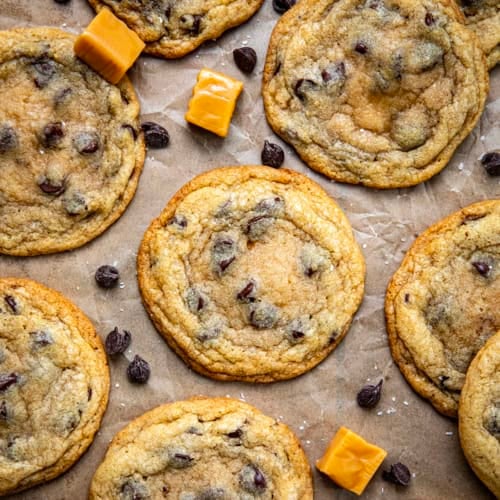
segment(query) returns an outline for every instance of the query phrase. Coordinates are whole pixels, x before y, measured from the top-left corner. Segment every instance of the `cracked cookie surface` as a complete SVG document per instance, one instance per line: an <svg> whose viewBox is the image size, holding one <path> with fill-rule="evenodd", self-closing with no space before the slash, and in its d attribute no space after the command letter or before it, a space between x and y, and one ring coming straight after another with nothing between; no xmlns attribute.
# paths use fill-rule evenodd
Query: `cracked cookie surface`
<svg viewBox="0 0 500 500"><path fill-rule="evenodd" d="M278 21L270 40L263 76L263 94L266 116L274 131L295 148L303 160L312 168L335 180L380 188L412 186L428 179L443 169L458 146L475 125L483 109L488 89L488 74L484 56L476 38L461 22L462 16L458 8L450 2L426 0L306 0L299 2Z"/></svg>
<svg viewBox="0 0 500 500"><path fill-rule="evenodd" d="M73 47L75 36L56 29L34 28L0 32L0 197L0 253L15 255L34 255L63 251L81 246L100 234L120 216L134 195L144 160L144 143L139 124L139 105L132 86L126 77L116 86L109 84L74 55Z"/></svg>
<svg viewBox="0 0 500 500"><path fill-rule="evenodd" d="M144 303L154 323L171 347L196 371L215 379L267 382L294 377L312 368L326 357L342 340L362 299L365 267L363 258L348 221L336 203L314 182L297 172L254 166L219 168L196 177L179 191L145 233L138 255L138 280Z"/></svg>
<svg viewBox="0 0 500 500"><path fill-rule="evenodd" d="M464 15L466 25L475 32L479 40L481 47L485 53L490 69L494 67L500 60L500 0L456 0Z"/></svg>
<svg viewBox="0 0 500 500"><path fill-rule="evenodd" d="M490 338L471 363L467 373L459 404L459 426L460 440L465 455L469 463L478 476L498 499L500 495L500 331Z"/></svg>
<svg viewBox="0 0 500 500"><path fill-rule="evenodd" d="M456 417L460 394L470 362L489 337L500 329L500 313L497 300L500 296L500 200L489 200L471 205L433 225L419 236L407 253L399 269L394 275L388 286L385 305L387 327L392 355L407 380L420 395L430 400L437 410L448 416Z"/></svg>
<svg viewBox="0 0 500 500"><path fill-rule="evenodd" d="M90 492L90 500L153 500L166 499L193 500L238 500L263 499L312 500L313 494L310 467L297 439L287 426L263 414L252 406L230 398L194 398L157 407L138 418L116 435L93 479Z"/></svg>
<svg viewBox="0 0 500 500"><path fill-rule="evenodd" d="M134 30L147 45L143 52L167 58L176 58L181 57L194 50L205 41L216 39L224 32L245 22L259 9L264 0L108 0L88 0L97 12L104 7L110 8L112 12Z"/></svg>
<svg viewBox="0 0 500 500"><path fill-rule="evenodd" d="M81 311L59 293L31 280L12 278L0 279L0 495L5 495L50 480L65 471L86 451L98 429L107 404L109 388L109 373L105 354L100 341L91 323Z"/></svg>

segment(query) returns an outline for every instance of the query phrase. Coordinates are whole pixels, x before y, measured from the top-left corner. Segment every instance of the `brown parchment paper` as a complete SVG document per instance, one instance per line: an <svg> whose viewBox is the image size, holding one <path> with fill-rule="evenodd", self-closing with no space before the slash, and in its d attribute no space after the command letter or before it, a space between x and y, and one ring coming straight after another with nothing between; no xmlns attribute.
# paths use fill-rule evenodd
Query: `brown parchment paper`
<svg viewBox="0 0 500 500"><path fill-rule="evenodd" d="M70 253L30 258L0 257L0 276L30 277L62 292L88 315L103 338L115 325L133 332L133 342L123 358L110 362L112 385L109 405L101 428L91 448L68 472L52 482L10 497L16 500L79 500L87 498L90 481L113 435L134 418L157 405L195 395L230 396L246 401L290 426L298 436L313 466L340 425L345 425L389 451L384 467L401 460L414 474L409 488L404 489L382 481L380 469L363 495L368 499L481 499L492 498L467 465L460 448L456 422L442 416L412 391L391 359L385 330L383 303L386 284L416 236L430 224L472 202L500 196L500 179L487 176L477 159L485 152L500 147L500 68L492 71L490 96L480 123L463 143L445 170L428 182L409 189L380 191L332 182L307 168L290 148L273 134L265 120L260 92L262 69L270 33L279 17L273 10L271 0L266 0L261 10L249 21L177 62L142 56L129 73L141 100L142 119L161 122L170 132L171 144L166 150L150 150L134 200L120 220L93 242ZM339 348L314 370L294 380L267 385L216 382L193 373L167 346L149 320L140 301L135 272L136 253L144 231L177 189L197 174L221 165L260 164L260 152L265 138L283 145L286 156L285 165L313 178L341 205L351 222L367 263L366 296L349 332ZM245 85L228 136L225 140L186 125L184 115L199 68L207 66L242 80ZM93 12L85 0L72 0L65 6L50 0L0 0L0 30L20 26L56 26L78 34L92 20ZM356 393L365 383L378 381L382 376L385 381L381 402L375 410L364 411L355 404ZM126 366L136 353L148 360L153 373L146 386L132 386L126 379ZM112 291L97 289L92 275L101 264L114 264L121 270L122 284ZM259 54L255 74L245 77L233 64L232 49L251 45ZM315 499L351 499L357 496L337 487L327 478L323 477L314 469Z"/></svg>

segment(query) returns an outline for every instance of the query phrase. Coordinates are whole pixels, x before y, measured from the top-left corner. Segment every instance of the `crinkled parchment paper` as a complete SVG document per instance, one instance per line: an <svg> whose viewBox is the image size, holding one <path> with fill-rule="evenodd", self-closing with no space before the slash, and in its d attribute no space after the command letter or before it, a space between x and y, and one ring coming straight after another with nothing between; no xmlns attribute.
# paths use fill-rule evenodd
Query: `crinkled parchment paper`
<svg viewBox="0 0 500 500"><path fill-rule="evenodd" d="M380 470L363 495L368 499L485 499L491 497L469 468L460 449L456 423L438 414L433 407L414 393L392 361L385 331L383 303L386 284L417 234L446 215L476 201L500 196L499 179L487 176L477 159L485 152L500 146L500 68L493 72L489 99L480 123L460 147L445 170L430 181L410 189L379 191L332 182L307 168L287 145L274 136L265 120L260 92L261 74L269 36L279 16L273 11L271 0L266 0L260 12L245 24L178 61L166 61L142 55L130 73L142 104L142 119L161 122L170 132L171 144L166 150L150 150L135 198L123 216L100 237L80 249L62 254L30 258L0 257L0 276L30 277L62 292L87 313L103 338L115 325L133 332L132 346L123 358L111 362L112 386L109 405L102 427L90 449L66 474L47 484L10 497L14 499L59 500L85 500L91 479L113 435L131 420L156 405L201 394L209 396L228 395L248 402L289 425L300 439L312 465L319 458L338 427L344 424L389 452L385 465L399 461L406 463L414 475L409 488L403 489L382 481ZM140 301L135 272L136 253L144 231L177 189L197 174L222 165L260 164L260 152L265 138L284 145L287 166L315 179L343 208L351 222L367 262L366 297L343 344L317 368L294 380L267 385L215 382L191 372L167 346L149 320ZM246 87L240 97L228 138L223 139L186 125L183 117L199 69L206 66L243 80ZM0 28L51 25L79 34L94 15L86 0L72 0L65 6L50 0L0 0ZM126 380L126 365L136 352L151 363L152 376L147 386L133 386ZM358 407L354 398L361 385L385 379L382 400L376 409L368 411ZM114 263L121 271L123 284L110 292L96 288L93 276L97 266ZM247 45L257 50L258 62L254 75L244 76L233 63L232 49ZM315 499L348 499L356 496L337 487L314 469Z"/></svg>

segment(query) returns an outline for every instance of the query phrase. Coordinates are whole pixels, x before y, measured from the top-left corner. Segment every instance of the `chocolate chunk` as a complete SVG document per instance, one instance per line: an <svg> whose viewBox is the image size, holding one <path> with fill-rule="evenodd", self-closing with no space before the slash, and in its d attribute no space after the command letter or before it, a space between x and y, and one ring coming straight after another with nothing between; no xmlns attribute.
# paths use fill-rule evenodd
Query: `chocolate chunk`
<svg viewBox="0 0 500 500"><path fill-rule="evenodd" d="M88 401L90 401L92 397L93 392L91 387L88 387Z"/></svg>
<svg viewBox="0 0 500 500"><path fill-rule="evenodd" d="M200 34L201 29L201 25L202 15L194 14L195 15L189 14L185 14L179 17L179 21L180 27L185 30L194 35Z"/></svg>
<svg viewBox="0 0 500 500"><path fill-rule="evenodd" d="M67 87L56 92L53 99L54 100L54 104L56 107L60 105L65 101L67 97L71 95L73 91L71 88Z"/></svg>
<svg viewBox="0 0 500 500"><path fill-rule="evenodd" d="M37 88L43 88L47 86L49 82L53 77L56 72L56 69L54 60L44 56L32 62L32 66L35 71L35 75L34 82Z"/></svg>
<svg viewBox="0 0 500 500"><path fill-rule="evenodd" d="M7 405L6 401L2 401L0 404L0 421L7 421L8 419L8 414Z"/></svg>
<svg viewBox="0 0 500 500"><path fill-rule="evenodd" d="M411 478L411 474L407 466L401 463L397 463L390 466L390 471L383 471L382 475L383 479L389 482L402 486L408 486L410 482Z"/></svg>
<svg viewBox="0 0 500 500"><path fill-rule="evenodd" d="M373 408L379 403L381 396L381 392L382 388L383 380L381 380L375 385L367 385L362 388L357 395L357 402L360 407L365 408Z"/></svg>
<svg viewBox="0 0 500 500"><path fill-rule="evenodd" d="M355 44L354 50L359 53L364 55L365 54L368 52L368 48L367 44L361 41Z"/></svg>
<svg viewBox="0 0 500 500"><path fill-rule="evenodd" d="M17 134L14 128L8 125L0 125L0 153L5 153L14 149L17 148L18 144Z"/></svg>
<svg viewBox="0 0 500 500"><path fill-rule="evenodd" d="M222 488L209 488L202 491L196 495L195 500L224 500L230 498L226 494L225 490Z"/></svg>
<svg viewBox="0 0 500 500"><path fill-rule="evenodd" d="M235 242L229 235L219 235L216 239L212 247L212 257L215 269L218 274L222 274L231 264L236 258L237 247Z"/></svg>
<svg viewBox="0 0 500 500"><path fill-rule="evenodd" d="M128 479L122 486L120 490L120 500L150 500L151 496L147 487L145 484L134 479Z"/></svg>
<svg viewBox="0 0 500 500"><path fill-rule="evenodd" d="M273 197L260 200L254 209L255 212L260 213L267 214L274 217L281 216L284 211L284 200L278 196Z"/></svg>
<svg viewBox="0 0 500 500"><path fill-rule="evenodd" d="M175 451L169 452L169 458L168 465L175 469L184 469L189 467L193 465L194 459L190 455L183 451L179 451Z"/></svg>
<svg viewBox="0 0 500 500"><path fill-rule="evenodd" d="M261 155L261 160L263 165L269 166L275 168L280 168L284 161L284 152L282 148L277 144L265 140L264 146Z"/></svg>
<svg viewBox="0 0 500 500"><path fill-rule="evenodd" d="M255 241L259 239L270 227L274 223L275 219L267 215L260 215L250 219L246 224L244 228L244 232L248 237L250 241Z"/></svg>
<svg viewBox="0 0 500 500"><path fill-rule="evenodd" d="M429 12L427 12L425 16L425 24L430 27L431 26L435 23L435 20L433 14Z"/></svg>
<svg viewBox="0 0 500 500"><path fill-rule="evenodd" d="M41 139L42 145L48 148L54 148L60 143L64 136L63 126L62 122L54 122L46 124L42 131Z"/></svg>
<svg viewBox="0 0 500 500"><path fill-rule="evenodd" d="M125 330L121 334L116 326L107 336L105 340L105 349L108 355L113 356L119 354L124 353L129 346L131 342L131 333Z"/></svg>
<svg viewBox="0 0 500 500"><path fill-rule="evenodd" d="M257 467L253 465L246 465L241 471L239 475L239 482L241 487L246 491L250 493L257 494L261 493L265 491L267 486L267 482L265 477L261 470Z"/></svg>
<svg viewBox="0 0 500 500"><path fill-rule="evenodd" d="M47 331L39 330L41 331L36 331L29 333L32 339L34 349L39 349L45 347L54 343L51 333Z"/></svg>
<svg viewBox="0 0 500 500"><path fill-rule="evenodd" d="M301 342L305 338L306 332L308 328L307 322L301 318L295 318L287 325L286 330L286 335L288 340L292 345Z"/></svg>
<svg viewBox="0 0 500 500"><path fill-rule="evenodd" d="M144 122L141 126L141 128L144 133L145 142L147 147L156 149L160 148L164 148L168 146L170 138L167 130L162 126L156 123L152 122Z"/></svg>
<svg viewBox="0 0 500 500"><path fill-rule="evenodd" d="M254 280L250 280L237 294L236 296L239 301L246 303L255 301L256 283Z"/></svg>
<svg viewBox="0 0 500 500"><path fill-rule="evenodd" d="M311 277L322 272L327 268L329 260L327 252L312 243L306 243L302 249L300 255L300 259L303 271L307 277Z"/></svg>
<svg viewBox="0 0 500 500"><path fill-rule="evenodd" d="M295 83L294 88L294 92L297 97L302 101L306 100L307 94L310 90L314 90L319 86L313 80L309 79L303 79L301 78Z"/></svg>
<svg viewBox="0 0 500 500"><path fill-rule="evenodd" d="M168 223L168 225L175 225L182 229L186 228L188 224L188 222L185 216L181 214L176 214Z"/></svg>
<svg viewBox="0 0 500 500"><path fill-rule="evenodd" d="M255 50L250 47L242 47L237 49L233 50L233 56L235 63L240 70L245 73L251 73L254 69L256 65L257 60L257 56Z"/></svg>
<svg viewBox="0 0 500 500"><path fill-rule="evenodd" d="M127 369L127 375L130 381L134 383L143 384L147 382L150 376L150 368L148 363L142 358L138 355L135 355L134 359L129 365Z"/></svg>
<svg viewBox="0 0 500 500"><path fill-rule="evenodd" d="M500 152L488 152L481 157L481 163L484 167L487 173L491 176L500 176ZM1 149L1 131L0 134L0 152L2 152Z"/></svg>
<svg viewBox="0 0 500 500"><path fill-rule="evenodd" d="M17 383L19 379L18 375L14 373L7 374L3 373L4 374L0 374L0 392L4 392L5 391L11 386Z"/></svg>
<svg viewBox="0 0 500 500"><path fill-rule="evenodd" d="M81 193L77 192L72 193L67 195L67 196L64 200L64 207L69 215L83 215L87 213L88 209L87 201L85 197Z"/></svg>
<svg viewBox="0 0 500 500"><path fill-rule="evenodd" d="M38 185L43 192L52 196L58 196L65 192L66 187L64 180L58 182L50 179L46 177L43 177L39 180Z"/></svg>
<svg viewBox="0 0 500 500"><path fill-rule="evenodd" d="M243 436L243 432L241 428L239 428L234 431L227 434L228 437L232 439L239 439Z"/></svg>
<svg viewBox="0 0 500 500"><path fill-rule="evenodd" d="M73 144L76 150L82 155L95 153L99 149L100 145L99 135L95 132L90 132L86 131L78 134L73 138Z"/></svg>
<svg viewBox="0 0 500 500"><path fill-rule="evenodd" d="M282 14L288 10L295 5L296 1L297 0L273 0L273 7L276 12L280 14Z"/></svg>
<svg viewBox="0 0 500 500"><path fill-rule="evenodd" d="M207 301L204 297L201 292L191 286L186 293L186 302L190 311L195 314L200 314L200 313L206 305Z"/></svg>
<svg viewBox="0 0 500 500"><path fill-rule="evenodd" d="M486 262L478 261L474 261L476 262L472 262L472 265L479 274L484 277L488 277L492 269L492 266Z"/></svg>
<svg viewBox="0 0 500 500"><path fill-rule="evenodd" d="M19 312L19 310L17 302L14 297L10 295L6 295L4 298L4 300L7 305L14 314L18 314Z"/></svg>
<svg viewBox="0 0 500 500"><path fill-rule="evenodd" d="M271 304L264 302L250 304L249 322L255 327L259 329L268 329L274 327L274 326L278 320L279 314L278 308Z"/></svg>
<svg viewBox="0 0 500 500"><path fill-rule="evenodd" d="M118 269L116 267L109 265L104 265L99 267L96 271L95 276L95 280L100 287L105 288L110 288L114 287L118 284L120 277Z"/></svg>

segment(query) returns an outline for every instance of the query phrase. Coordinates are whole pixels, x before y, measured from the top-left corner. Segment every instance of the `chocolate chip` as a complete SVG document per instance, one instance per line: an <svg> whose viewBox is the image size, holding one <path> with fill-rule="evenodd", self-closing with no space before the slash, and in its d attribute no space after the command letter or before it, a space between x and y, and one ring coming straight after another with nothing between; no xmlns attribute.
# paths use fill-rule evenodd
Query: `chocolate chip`
<svg viewBox="0 0 500 500"><path fill-rule="evenodd" d="M131 342L131 333L125 330L121 334L116 326L107 336L105 340L105 349L108 355L113 356L119 354L124 353L129 346Z"/></svg>
<svg viewBox="0 0 500 500"><path fill-rule="evenodd" d="M440 388L444 390L446 389L446 382L451 378L448 376L444 375L440 375L438 378Z"/></svg>
<svg viewBox="0 0 500 500"><path fill-rule="evenodd" d="M170 487L168 485L164 485L162 488L162 492L165 497L167 496L170 491Z"/></svg>
<svg viewBox="0 0 500 500"><path fill-rule="evenodd" d="M256 284L254 280L250 280L237 294L236 296L239 301L246 303L255 301Z"/></svg>
<svg viewBox="0 0 500 500"><path fill-rule="evenodd" d="M499 403L497 403L489 407L485 413L483 420L484 426L489 433L496 438L500 440L500 407Z"/></svg>
<svg viewBox="0 0 500 500"><path fill-rule="evenodd" d="M389 482L402 486L408 486L411 479L411 474L407 466L401 463L397 463L390 466L390 471L383 471L382 475L383 479Z"/></svg>
<svg viewBox="0 0 500 500"><path fill-rule="evenodd" d="M70 0L54 0L56 3L61 4L66 4L70 2Z"/></svg>
<svg viewBox="0 0 500 500"><path fill-rule="evenodd" d="M239 475L239 482L241 487L246 491L250 493L256 494L261 493L265 490L267 486L267 482L265 477L261 470L257 467L253 465L246 465L241 471Z"/></svg>
<svg viewBox="0 0 500 500"><path fill-rule="evenodd" d="M368 51L368 47L366 44L366 43L359 41L361 42L357 42L354 48L355 51L361 54L366 54Z"/></svg>
<svg viewBox="0 0 500 500"><path fill-rule="evenodd" d="M147 382L150 376L150 368L148 363L142 358L138 355L135 355L134 359L129 365L127 369L127 374L130 381L134 383L143 384Z"/></svg>
<svg viewBox="0 0 500 500"><path fill-rule="evenodd" d="M488 277L492 269L492 266L485 262L477 261L473 262L472 261L472 265L479 274L484 277Z"/></svg>
<svg viewBox="0 0 500 500"><path fill-rule="evenodd" d="M5 153L14 149L18 147L18 141L16 132L14 128L8 125L0 125L0 153Z"/></svg>
<svg viewBox="0 0 500 500"><path fill-rule="evenodd" d="M500 176L500 152L488 152L481 157L481 163L484 167L487 173L491 176ZM1 151L1 134L0 136L0 153Z"/></svg>
<svg viewBox="0 0 500 500"><path fill-rule="evenodd" d="M95 280L100 287L105 288L110 288L114 287L118 284L120 277L118 269L116 267L109 265L104 265L99 267L96 271L95 276Z"/></svg>
<svg viewBox="0 0 500 500"><path fill-rule="evenodd" d="M228 437L232 439L238 439L242 437L243 433L242 429L239 428L234 431L227 434Z"/></svg>
<svg viewBox="0 0 500 500"><path fill-rule="evenodd" d="M76 150L82 155L95 153L99 149L100 145L99 135L95 132L82 132L73 137L73 144Z"/></svg>
<svg viewBox="0 0 500 500"><path fill-rule="evenodd" d="M284 200L278 196L267 198L260 200L257 204L254 209L255 212L267 214L276 217L282 215L284 208Z"/></svg>
<svg viewBox="0 0 500 500"><path fill-rule="evenodd" d="M56 107L60 105L65 101L68 96L72 94L73 90L71 88L67 87L56 92L53 99L54 100L54 104Z"/></svg>
<svg viewBox="0 0 500 500"><path fill-rule="evenodd" d="M328 84L327 88L333 88L337 91L340 91L345 83L346 75L345 63L341 61L321 71L321 76L324 83Z"/></svg>
<svg viewBox="0 0 500 500"><path fill-rule="evenodd" d="M381 396L381 392L382 388L383 380L381 380L375 385L367 385L362 388L357 395L357 402L360 407L365 408L373 408L379 403Z"/></svg>
<svg viewBox="0 0 500 500"><path fill-rule="evenodd" d="M41 141L44 146L48 148L52 148L57 146L60 143L64 136L63 126L62 122L52 122L54 123L49 123L43 128L42 132Z"/></svg>
<svg viewBox="0 0 500 500"><path fill-rule="evenodd" d="M409 303L410 299L410 294L406 293L405 292L404 299L405 303Z"/></svg>
<svg viewBox="0 0 500 500"><path fill-rule="evenodd" d="M216 239L212 247L212 257L215 269L218 274L222 274L231 264L235 259L237 250L235 241L230 236L220 235Z"/></svg>
<svg viewBox="0 0 500 500"><path fill-rule="evenodd" d="M14 314L18 314L19 312L19 310L17 302L14 297L10 295L6 295L4 298L4 300L7 305Z"/></svg>
<svg viewBox="0 0 500 500"><path fill-rule="evenodd" d="M91 387L88 387L88 401L90 401L92 397L93 392Z"/></svg>
<svg viewBox="0 0 500 500"><path fill-rule="evenodd" d="M260 215L252 218L247 222L244 228L244 232L248 237L250 241L255 241L259 239L269 228L273 224L275 220L274 218L267 215Z"/></svg>
<svg viewBox="0 0 500 500"><path fill-rule="evenodd" d="M190 286L186 293L186 302L190 311L195 314L199 314L205 306L207 301L204 297L200 291Z"/></svg>
<svg viewBox="0 0 500 500"><path fill-rule="evenodd" d="M123 124L122 127L130 131L135 141L137 138L138 134L134 127L129 124Z"/></svg>
<svg viewBox="0 0 500 500"><path fill-rule="evenodd" d="M294 92L297 97L303 102L306 98L308 92L317 88L317 84L313 80L307 79L303 79L301 78L295 83L294 88Z"/></svg>
<svg viewBox="0 0 500 500"><path fill-rule="evenodd" d="M176 451L169 453L169 460L168 462L169 466L175 469L184 469L193 465L194 459L185 452Z"/></svg>
<svg viewBox="0 0 500 500"><path fill-rule="evenodd" d="M257 56L255 50L250 47L242 47L237 49L233 50L233 56L235 63L240 70L245 73L251 73L254 69L256 65L257 60Z"/></svg>
<svg viewBox="0 0 500 500"><path fill-rule="evenodd" d="M301 342L305 338L306 332L309 326L306 321L301 318L295 318L287 325L286 329L286 333L288 340L292 345Z"/></svg>
<svg viewBox="0 0 500 500"><path fill-rule="evenodd" d="M144 133L145 142L147 147L156 149L160 148L164 148L168 146L170 138L168 132L165 128L158 124L153 122L144 122L141 126L141 128Z"/></svg>
<svg viewBox="0 0 500 500"><path fill-rule="evenodd" d="M120 500L149 500L151 497L147 486L143 483L133 479L128 479L122 486L120 490Z"/></svg>
<svg viewBox="0 0 500 500"><path fill-rule="evenodd" d="M273 0L273 7L276 12L280 14L282 14L288 10L295 5L296 1L297 0Z"/></svg>
<svg viewBox="0 0 500 500"><path fill-rule="evenodd" d="M4 374L0 374L0 392L4 392L5 391L11 386L18 382L19 378L17 374L13 373L8 374L2 373Z"/></svg>
<svg viewBox="0 0 500 500"><path fill-rule="evenodd" d="M49 82L53 77L56 71L54 60L44 56L32 62L32 67L34 68L36 76L35 77L34 82L37 88L43 88L47 86Z"/></svg>
<svg viewBox="0 0 500 500"><path fill-rule="evenodd" d="M284 152L282 148L277 144L265 140L263 149L261 153L261 160L263 165L269 166L275 168L280 168L284 161Z"/></svg>
<svg viewBox="0 0 500 500"><path fill-rule="evenodd" d="M220 335L221 331L220 327L216 326L212 326L204 329L197 333L197 339L202 342L206 342L210 340L214 340L215 339Z"/></svg>
<svg viewBox="0 0 500 500"><path fill-rule="evenodd" d="M425 16L425 24L428 26L432 26L435 22L434 16L429 12L427 12Z"/></svg>
<svg viewBox="0 0 500 500"><path fill-rule="evenodd" d="M39 180L38 185L43 192L52 196L58 196L65 192L66 187L64 180L57 182L49 179L45 177L43 177Z"/></svg>
<svg viewBox="0 0 500 500"><path fill-rule="evenodd" d="M278 320L279 312L277 307L271 304L264 302L250 304L249 322L255 327L259 329L268 329L274 327L274 326Z"/></svg>
<svg viewBox="0 0 500 500"><path fill-rule="evenodd" d="M311 277L324 271L327 267L329 261L327 252L312 243L306 243L302 249L300 255L300 259L304 274L308 277Z"/></svg>
<svg viewBox="0 0 500 500"><path fill-rule="evenodd" d="M8 419L8 413L6 401L2 401L0 404L0 421L7 421Z"/></svg>
<svg viewBox="0 0 500 500"><path fill-rule="evenodd" d="M179 21L180 27L194 35L200 34L201 29L201 23L202 15L194 14L195 15L189 14L185 14L179 17Z"/></svg>
<svg viewBox="0 0 500 500"><path fill-rule="evenodd" d="M54 343L51 333L46 331L41 330L39 331L35 331L30 333L32 340L34 349L37 349L45 347Z"/></svg>
<svg viewBox="0 0 500 500"><path fill-rule="evenodd" d="M196 495L195 500L224 500L230 498L226 494L225 490L222 488L209 488L202 491Z"/></svg>
<svg viewBox="0 0 500 500"><path fill-rule="evenodd" d="M64 206L69 215L81 215L85 214L88 210L87 200L81 193L77 192L72 193L67 195L67 196L64 200Z"/></svg>
<svg viewBox="0 0 500 500"><path fill-rule="evenodd" d="M185 216L181 214L177 214L166 224L171 225L175 225L182 229L186 228L188 224L188 222Z"/></svg>

